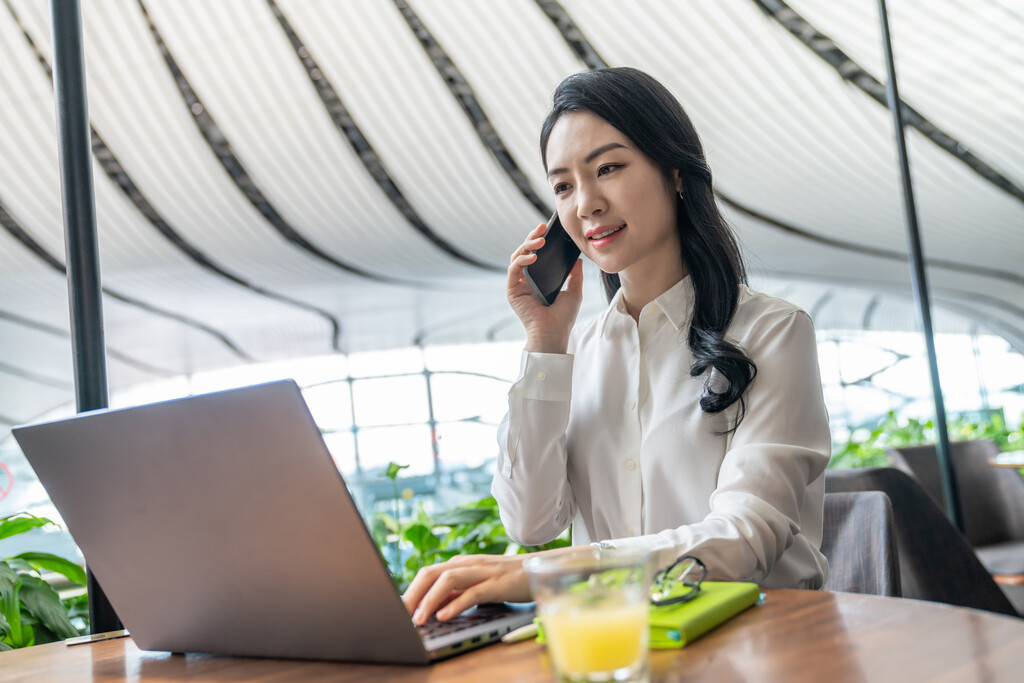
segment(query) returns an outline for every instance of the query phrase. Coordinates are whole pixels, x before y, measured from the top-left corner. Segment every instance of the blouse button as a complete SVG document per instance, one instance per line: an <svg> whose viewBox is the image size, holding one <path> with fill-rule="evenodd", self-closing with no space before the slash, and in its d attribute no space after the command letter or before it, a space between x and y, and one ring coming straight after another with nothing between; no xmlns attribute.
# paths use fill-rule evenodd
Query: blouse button
<svg viewBox="0 0 1024 683"><path fill-rule="evenodd" d="M637 466L636 462L632 459L627 459L624 464L625 468L630 471L635 470Z"/></svg>
<svg viewBox="0 0 1024 683"><path fill-rule="evenodd" d="M627 405L628 410L633 411L636 407L636 401L630 401Z"/></svg>
<svg viewBox="0 0 1024 683"><path fill-rule="evenodd" d="M543 371L539 371L536 376L539 381L545 381L547 377L547 373Z"/></svg>

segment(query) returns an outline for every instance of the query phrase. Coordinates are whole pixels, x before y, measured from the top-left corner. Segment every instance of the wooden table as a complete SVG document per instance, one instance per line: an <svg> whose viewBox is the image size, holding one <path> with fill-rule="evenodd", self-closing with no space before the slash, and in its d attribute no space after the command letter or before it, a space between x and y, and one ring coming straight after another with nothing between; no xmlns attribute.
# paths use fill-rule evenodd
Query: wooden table
<svg viewBox="0 0 1024 683"><path fill-rule="evenodd" d="M926 602L817 591L767 590L765 603L746 612L681 651L652 651L651 666L653 682L715 681L822 682L858 681L907 683L919 681L1020 681L1024 667L1024 620L979 611ZM549 682L554 679L545 649L536 643L498 644L428 667L409 667L252 659L139 651L129 638L72 647L57 643L0 654L0 681L48 682L127 681L313 681L430 683Z"/></svg>

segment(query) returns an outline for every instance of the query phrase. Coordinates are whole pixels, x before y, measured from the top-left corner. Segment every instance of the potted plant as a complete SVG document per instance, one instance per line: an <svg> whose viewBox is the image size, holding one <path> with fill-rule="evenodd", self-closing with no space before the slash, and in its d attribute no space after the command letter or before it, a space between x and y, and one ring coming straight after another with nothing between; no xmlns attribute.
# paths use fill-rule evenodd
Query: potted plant
<svg viewBox="0 0 1024 683"><path fill-rule="evenodd" d="M24 552L20 554L0 559L0 651L56 641L79 635L88 629L88 597L85 593L66 599L61 599L57 592L42 577L41 571L49 571L63 576L73 584L84 586L86 582L86 572L82 567L71 561L49 553L37 552ZM0 518L0 540L24 533L30 530L56 524L50 520L23 512Z"/></svg>

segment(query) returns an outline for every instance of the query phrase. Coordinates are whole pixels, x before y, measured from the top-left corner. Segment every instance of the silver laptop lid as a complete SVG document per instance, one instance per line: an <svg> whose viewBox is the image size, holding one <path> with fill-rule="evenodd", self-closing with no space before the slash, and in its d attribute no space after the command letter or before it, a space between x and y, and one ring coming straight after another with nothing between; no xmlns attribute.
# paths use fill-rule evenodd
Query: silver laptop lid
<svg viewBox="0 0 1024 683"><path fill-rule="evenodd" d="M67 419L12 430L114 608L140 648L239 655L424 664L428 657L370 536L294 382L283 381L131 408L87 413Z"/></svg>

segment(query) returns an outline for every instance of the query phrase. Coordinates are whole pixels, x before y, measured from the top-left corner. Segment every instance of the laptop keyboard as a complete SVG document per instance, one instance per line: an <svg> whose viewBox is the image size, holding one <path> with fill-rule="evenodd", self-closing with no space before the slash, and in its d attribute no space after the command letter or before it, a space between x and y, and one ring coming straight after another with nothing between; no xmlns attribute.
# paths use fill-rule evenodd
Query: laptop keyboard
<svg viewBox="0 0 1024 683"><path fill-rule="evenodd" d="M493 619L493 615L483 614L479 614L475 611L472 613L464 614L452 619L445 621L438 621L433 617L421 626L417 627L422 638L431 638L459 631Z"/></svg>

